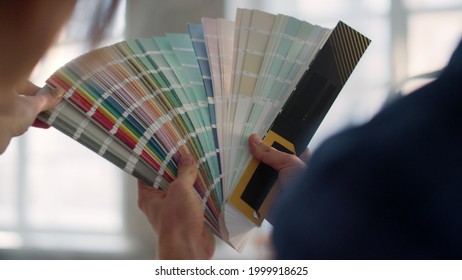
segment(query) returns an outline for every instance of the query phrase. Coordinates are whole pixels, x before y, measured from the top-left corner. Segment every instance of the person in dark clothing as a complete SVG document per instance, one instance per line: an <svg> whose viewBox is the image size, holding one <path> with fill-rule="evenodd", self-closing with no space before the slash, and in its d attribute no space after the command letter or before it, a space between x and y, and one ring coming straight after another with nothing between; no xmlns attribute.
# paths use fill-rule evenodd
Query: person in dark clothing
<svg viewBox="0 0 462 280"><path fill-rule="evenodd" d="M274 210L274 227L273 238L277 258L288 259L462 259L462 132L462 41L439 78L387 107L368 123L341 133L325 142L312 156L307 171L298 179L298 183L288 187Z"/></svg>

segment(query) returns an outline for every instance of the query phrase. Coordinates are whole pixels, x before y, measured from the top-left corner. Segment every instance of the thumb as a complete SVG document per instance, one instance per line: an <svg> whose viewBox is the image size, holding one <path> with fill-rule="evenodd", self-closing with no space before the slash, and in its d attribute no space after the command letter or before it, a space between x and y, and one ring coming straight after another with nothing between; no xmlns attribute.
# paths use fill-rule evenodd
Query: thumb
<svg viewBox="0 0 462 280"><path fill-rule="evenodd" d="M292 167L301 165L300 166L304 165L300 159L294 155L282 152L274 148L263 142L261 138L257 134L252 134L248 140L250 149L254 157L260 161L268 165L277 171L281 171L283 169Z"/></svg>
<svg viewBox="0 0 462 280"><path fill-rule="evenodd" d="M169 189L172 188L172 184L175 187L181 187L192 186L195 182L197 178L198 172L198 170L196 166L196 162L193 156L191 155L183 155L180 160L177 172L177 176L173 183L170 185Z"/></svg>
<svg viewBox="0 0 462 280"><path fill-rule="evenodd" d="M31 105L35 110L37 114L44 111L49 110L55 107L61 100L64 94L64 90L60 88L55 88L50 92L43 94L32 96L28 96L29 101Z"/></svg>
<svg viewBox="0 0 462 280"><path fill-rule="evenodd" d="M183 155L180 160L177 173L177 177L169 186L167 191L166 202L170 207L175 209L175 219L183 224L188 224L196 228L188 229L192 231L197 230L202 231L204 227L198 227L198 225L203 226L204 214L200 198L196 190L193 186L198 176L198 171L195 159L190 155Z"/></svg>
<svg viewBox="0 0 462 280"><path fill-rule="evenodd" d="M37 114L43 111L51 109L58 104L61 100L64 94L64 90L61 88L55 88L50 91L47 91L43 94L37 94L40 92L41 88L40 88L28 80L23 86L19 87L17 91L19 95L25 96L28 103L34 109Z"/></svg>

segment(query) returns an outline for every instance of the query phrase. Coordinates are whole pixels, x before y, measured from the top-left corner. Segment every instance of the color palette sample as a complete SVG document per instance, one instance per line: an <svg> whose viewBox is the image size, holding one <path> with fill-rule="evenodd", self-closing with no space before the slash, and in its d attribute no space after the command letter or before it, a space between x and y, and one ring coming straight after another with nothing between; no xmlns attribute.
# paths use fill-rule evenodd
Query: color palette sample
<svg viewBox="0 0 462 280"><path fill-rule="evenodd" d="M156 188L166 189L175 177L180 156L191 153L196 158L199 174L195 187L205 209L205 220L214 233L238 250L242 249L249 231L256 226L241 211L226 203L252 158L247 146L247 137L254 132L264 137L330 35L332 31L285 15L274 15L256 10L238 9L235 22L221 19L204 18L200 24L187 24L188 34L167 34L163 36L130 40L92 51L68 63L53 74L42 91L58 87L65 90L65 99L54 110L43 113L41 119L96 152L122 169Z"/></svg>

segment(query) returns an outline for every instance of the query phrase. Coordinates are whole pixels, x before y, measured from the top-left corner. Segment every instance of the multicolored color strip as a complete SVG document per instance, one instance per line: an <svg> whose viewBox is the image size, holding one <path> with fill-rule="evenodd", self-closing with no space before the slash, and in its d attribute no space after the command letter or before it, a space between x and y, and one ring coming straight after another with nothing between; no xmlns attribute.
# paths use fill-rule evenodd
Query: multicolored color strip
<svg viewBox="0 0 462 280"><path fill-rule="evenodd" d="M189 34L174 34L168 33L164 36L128 40L92 51L71 61L54 73L48 80L44 91L59 87L65 90L65 99L58 107L41 115L43 120L112 162L119 167L156 188L166 189L176 175L178 162L182 155L193 154L197 160L199 175L195 187L205 210L205 220L215 234L235 247L239 247L249 230L253 227L239 211L228 211L226 220L237 225L225 224L224 216L227 200L252 157L246 145L249 134L256 133L264 136L303 75L332 31L282 14L274 15L256 10L238 9L235 22L221 19L204 18L201 23L188 25ZM239 223L243 230L232 230L240 233L230 236L229 227L239 228Z"/></svg>

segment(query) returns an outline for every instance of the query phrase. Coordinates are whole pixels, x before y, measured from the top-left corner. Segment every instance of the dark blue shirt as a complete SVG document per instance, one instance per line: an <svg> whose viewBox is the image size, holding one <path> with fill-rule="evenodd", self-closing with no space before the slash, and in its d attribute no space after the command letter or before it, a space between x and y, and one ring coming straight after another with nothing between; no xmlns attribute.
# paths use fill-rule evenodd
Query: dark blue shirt
<svg viewBox="0 0 462 280"><path fill-rule="evenodd" d="M307 170L296 183L285 190L273 211L274 234L273 238L277 258L284 259L462 259L462 41L440 77L433 82L390 105L365 125L345 131L326 141L313 155Z"/></svg>

